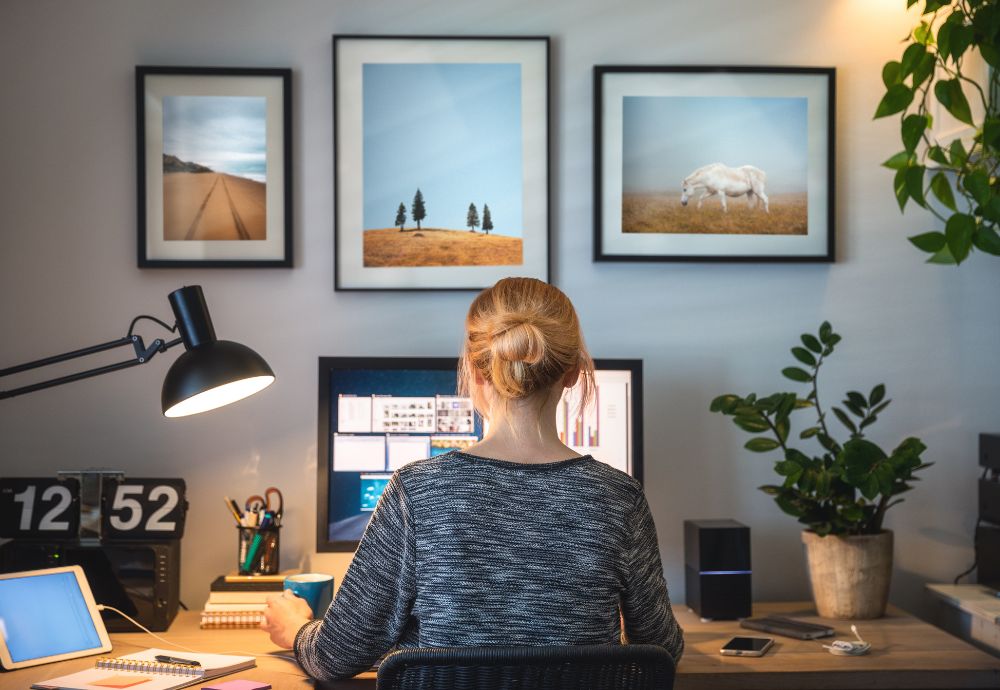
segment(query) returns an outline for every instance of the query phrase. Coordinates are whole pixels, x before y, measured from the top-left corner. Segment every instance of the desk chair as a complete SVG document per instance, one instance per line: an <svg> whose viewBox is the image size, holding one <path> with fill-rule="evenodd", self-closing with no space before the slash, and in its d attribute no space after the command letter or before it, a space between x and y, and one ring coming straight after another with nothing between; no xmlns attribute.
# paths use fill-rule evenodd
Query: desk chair
<svg viewBox="0 0 1000 690"><path fill-rule="evenodd" d="M462 690L467 689L516 690L669 690L673 687L675 668L671 655L663 648L652 645L588 645L580 646L423 648L399 650L388 655L381 663L377 677L377 690Z"/></svg>

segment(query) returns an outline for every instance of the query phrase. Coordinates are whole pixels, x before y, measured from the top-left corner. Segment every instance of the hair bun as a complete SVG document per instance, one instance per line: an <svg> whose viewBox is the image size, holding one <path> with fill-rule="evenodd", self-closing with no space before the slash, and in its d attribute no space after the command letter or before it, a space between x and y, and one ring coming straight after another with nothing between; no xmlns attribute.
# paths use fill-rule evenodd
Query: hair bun
<svg viewBox="0 0 1000 690"><path fill-rule="evenodd" d="M546 350L546 340L543 331L536 325L526 320L518 319L513 323L504 327L493 335L490 348L494 357L498 360L508 362L522 362L528 365L537 364L543 360Z"/></svg>

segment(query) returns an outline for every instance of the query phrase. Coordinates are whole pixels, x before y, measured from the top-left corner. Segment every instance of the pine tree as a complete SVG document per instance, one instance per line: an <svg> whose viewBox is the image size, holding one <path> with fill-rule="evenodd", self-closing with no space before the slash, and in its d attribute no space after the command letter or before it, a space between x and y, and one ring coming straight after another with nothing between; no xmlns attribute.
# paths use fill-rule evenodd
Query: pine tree
<svg viewBox="0 0 1000 690"><path fill-rule="evenodd" d="M470 204L467 216L467 225L470 229L470 232L475 232L475 228L479 226L480 222L477 210L474 204L470 202Z"/></svg>
<svg viewBox="0 0 1000 690"><path fill-rule="evenodd" d="M491 213L487 204L484 204L483 210L482 225L482 229L488 236L490 229L491 231L494 227L491 216Z"/></svg>
<svg viewBox="0 0 1000 690"><path fill-rule="evenodd" d="M398 207L394 225L399 226L401 232L404 230L406 221L406 210L405 205L401 202Z"/></svg>
<svg viewBox="0 0 1000 690"><path fill-rule="evenodd" d="M423 196L419 188L418 188L414 197L411 212L413 220L416 222L418 232L421 228L421 221L425 219L426 215L426 211Z"/></svg>

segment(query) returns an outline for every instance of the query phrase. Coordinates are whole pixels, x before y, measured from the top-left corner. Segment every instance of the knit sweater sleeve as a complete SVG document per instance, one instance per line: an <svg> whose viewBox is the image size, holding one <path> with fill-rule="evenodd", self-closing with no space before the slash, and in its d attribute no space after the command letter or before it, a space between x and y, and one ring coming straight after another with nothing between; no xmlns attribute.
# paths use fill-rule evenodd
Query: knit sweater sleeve
<svg viewBox="0 0 1000 690"><path fill-rule="evenodd" d="M329 680L349 677L369 668L375 661L397 644L410 617L415 595L415 534L411 508L397 471L387 485L371 518L358 549L333 602L322 619L308 623L296 635L294 648L297 659L307 673L318 680Z"/></svg>
<svg viewBox="0 0 1000 690"><path fill-rule="evenodd" d="M653 644L663 646L673 657L676 663L681 657L684 647L683 632L673 615L662 567L655 526L645 495L640 490L631 515L631 542L626 554L625 575L625 585L621 600L621 605L627 642L638 644Z"/></svg>

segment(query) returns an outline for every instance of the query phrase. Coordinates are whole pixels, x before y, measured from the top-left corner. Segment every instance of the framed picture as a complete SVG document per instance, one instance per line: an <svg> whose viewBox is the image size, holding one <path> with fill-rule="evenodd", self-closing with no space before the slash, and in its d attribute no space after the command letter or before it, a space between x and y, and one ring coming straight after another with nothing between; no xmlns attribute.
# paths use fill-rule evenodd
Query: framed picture
<svg viewBox="0 0 1000 690"><path fill-rule="evenodd" d="M547 37L333 36L335 173L335 290L479 290L508 275L549 278L549 41Z"/></svg>
<svg viewBox="0 0 1000 690"><path fill-rule="evenodd" d="M743 261L834 262L834 120L835 73L834 68L685 66L596 66L594 70L595 116L595 261Z"/></svg>
<svg viewBox="0 0 1000 690"><path fill-rule="evenodd" d="M138 267L292 267L291 132L291 70L137 66L136 73L138 184Z"/></svg>

